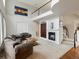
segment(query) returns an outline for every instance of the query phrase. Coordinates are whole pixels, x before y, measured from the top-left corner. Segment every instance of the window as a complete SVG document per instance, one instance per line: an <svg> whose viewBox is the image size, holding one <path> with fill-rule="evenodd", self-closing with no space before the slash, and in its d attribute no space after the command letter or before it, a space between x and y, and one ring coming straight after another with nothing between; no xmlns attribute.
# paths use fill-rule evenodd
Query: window
<svg viewBox="0 0 79 59"><path fill-rule="evenodd" d="M2 43L2 13L0 11L0 47Z"/></svg>
<svg viewBox="0 0 79 59"><path fill-rule="evenodd" d="M0 10L0 47L3 41L3 38L6 37L6 27L5 18L3 16L2 12Z"/></svg>
<svg viewBox="0 0 79 59"><path fill-rule="evenodd" d="M3 0L3 3L5 7L5 0Z"/></svg>

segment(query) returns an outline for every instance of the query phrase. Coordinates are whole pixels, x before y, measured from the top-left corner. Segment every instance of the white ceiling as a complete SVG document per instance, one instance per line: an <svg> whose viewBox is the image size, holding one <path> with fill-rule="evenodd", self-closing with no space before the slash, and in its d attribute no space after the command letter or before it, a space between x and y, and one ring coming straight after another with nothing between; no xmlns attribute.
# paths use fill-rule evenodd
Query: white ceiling
<svg viewBox="0 0 79 59"><path fill-rule="evenodd" d="M51 0L16 0L18 1L27 5L27 4L36 8L39 8L40 7L49 1Z"/></svg>

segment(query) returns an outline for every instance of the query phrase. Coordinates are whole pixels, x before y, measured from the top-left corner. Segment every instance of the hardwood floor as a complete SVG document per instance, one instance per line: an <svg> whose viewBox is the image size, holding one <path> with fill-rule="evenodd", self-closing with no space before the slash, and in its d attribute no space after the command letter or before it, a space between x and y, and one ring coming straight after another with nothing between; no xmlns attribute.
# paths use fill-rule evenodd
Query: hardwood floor
<svg viewBox="0 0 79 59"><path fill-rule="evenodd" d="M70 50L64 55L59 59L79 59L79 47L75 48L73 48Z"/></svg>

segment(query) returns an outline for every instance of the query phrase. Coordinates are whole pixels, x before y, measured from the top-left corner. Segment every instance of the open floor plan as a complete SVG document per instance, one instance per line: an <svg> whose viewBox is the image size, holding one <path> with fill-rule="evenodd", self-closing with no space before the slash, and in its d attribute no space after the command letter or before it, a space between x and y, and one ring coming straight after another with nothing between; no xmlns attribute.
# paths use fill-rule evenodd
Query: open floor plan
<svg viewBox="0 0 79 59"><path fill-rule="evenodd" d="M0 59L79 59L79 0L0 0Z"/></svg>

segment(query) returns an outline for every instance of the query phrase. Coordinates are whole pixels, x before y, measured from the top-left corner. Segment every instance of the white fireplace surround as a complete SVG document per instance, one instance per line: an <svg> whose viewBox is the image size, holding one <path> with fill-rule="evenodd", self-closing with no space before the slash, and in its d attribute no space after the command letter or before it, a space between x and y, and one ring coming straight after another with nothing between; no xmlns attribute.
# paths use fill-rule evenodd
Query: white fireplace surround
<svg viewBox="0 0 79 59"><path fill-rule="evenodd" d="M48 33L51 32L55 32L55 41L54 42L58 44L60 44L62 42L63 38L63 33L62 35L63 31L62 33L63 30L61 26L60 28L60 21L59 17L55 17L57 18L53 18L52 20L48 20L46 21L47 25L47 38L49 41L48 36L49 36ZM53 23L53 29L50 28L51 25L49 24Z"/></svg>
<svg viewBox="0 0 79 59"><path fill-rule="evenodd" d="M59 17L53 17L51 18L49 17L50 19L47 19L45 18L45 19L43 19L40 21L40 25L42 22L46 22L47 25L47 27L46 27L47 29L46 29L46 38L45 39L52 42L55 42L56 44L61 44L62 41L63 39L63 27L61 25L64 25L62 24L60 25L60 20ZM48 39L49 37L48 37L49 35L48 35L49 32L55 32L55 36L56 38L55 41L51 40ZM51 29L51 23L53 23L53 29ZM46 20L45 19L46 19Z"/></svg>
<svg viewBox="0 0 79 59"><path fill-rule="evenodd" d="M55 41L48 39L49 40L58 44L59 44L59 31L52 31L50 32L55 32ZM48 34L48 36L49 36L49 35Z"/></svg>

